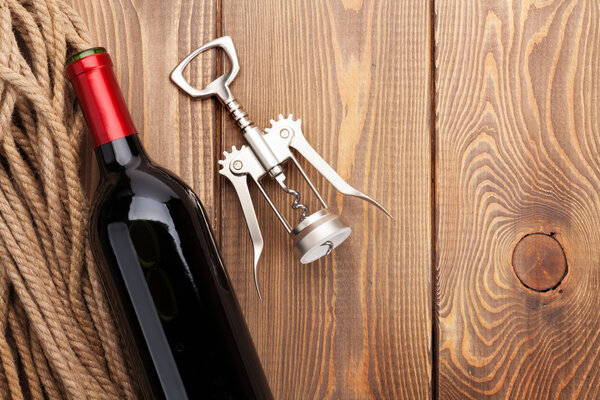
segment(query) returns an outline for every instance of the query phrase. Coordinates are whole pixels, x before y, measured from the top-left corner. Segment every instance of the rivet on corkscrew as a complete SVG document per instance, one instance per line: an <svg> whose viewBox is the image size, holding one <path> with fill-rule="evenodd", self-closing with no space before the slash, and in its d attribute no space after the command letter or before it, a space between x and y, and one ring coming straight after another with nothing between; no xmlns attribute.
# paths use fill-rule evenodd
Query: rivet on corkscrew
<svg viewBox="0 0 600 400"><path fill-rule="evenodd" d="M351 229L342 222L341 218L331 211L304 171L291 151L292 148L301 155L342 194L358 197L371 203L391 217L390 213L375 200L352 187L340 177L334 169L326 163L307 141L302 132L300 119L295 120L291 114L286 119L280 114L278 120L271 120L271 127L266 129L264 133L255 125L232 95L229 86L239 71L239 64L234 46L230 37L224 36L208 43L188 55L171 73L171 78L176 85L193 98L204 98L216 96L226 108L242 132L244 138L248 144L239 150L234 147L230 153L224 151L224 159L217 162L223 167L218 171L232 183L240 201L254 250L254 278L258 295L262 299L257 279L257 267L264 245L263 239L248 188L247 177L252 178L269 205L293 240L295 253L299 258L301 263L309 263L329 254L350 235ZM231 70L216 79L201 90L192 87L181 74L189 62L200 53L213 48L222 48L231 61ZM275 206L259 181L266 176L276 180L282 190L293 197L291 208L301 211L298 222L293 228ZM285 184L286 177L283 168L284 163L289 160L293 163L318 199L323 208L309 215L308 207L302 203L300 193Z"/></svg>

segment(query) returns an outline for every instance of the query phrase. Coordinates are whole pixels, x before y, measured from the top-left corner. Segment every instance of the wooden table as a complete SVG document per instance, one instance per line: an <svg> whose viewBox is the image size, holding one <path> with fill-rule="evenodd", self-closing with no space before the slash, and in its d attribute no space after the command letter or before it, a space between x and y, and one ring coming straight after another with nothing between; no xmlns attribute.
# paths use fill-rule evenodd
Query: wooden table
<svg viewBox="0 0 600 400"><path fill-rule="evenodd" d="M258 0L179 1L117 0L98 2L72 0L100 45L107 46L115 61L119 80L150 155L191 184L207 208L228 269L273 390L278 399L511 398L598 398L600 389L600 228L600 9L597 0L544 1L425 1L393 0L292 1ZM258 271L265 301L259 303L251 272L251 245L233 188L216 173L221 152L243 142L235 126L215 100L192 101L172 85L167 76L177 63L198 46L226 33L234 39L242 69L231 89L258 125L264 128L280 113L301 117L306 138L350 183L379 199L396 217L392 220L360 200L341 196L318 178L317 186L353 229L352 237L330 257L309 265L300 265L293 256L291 241L255 189L253 194L267 245ZM225 69L221 53L209 52L190 64L187 77L200 86ZM289 210L290 198L271 185L268 189L281 209ZM300 185L297 173L290 182Z"/></svg>

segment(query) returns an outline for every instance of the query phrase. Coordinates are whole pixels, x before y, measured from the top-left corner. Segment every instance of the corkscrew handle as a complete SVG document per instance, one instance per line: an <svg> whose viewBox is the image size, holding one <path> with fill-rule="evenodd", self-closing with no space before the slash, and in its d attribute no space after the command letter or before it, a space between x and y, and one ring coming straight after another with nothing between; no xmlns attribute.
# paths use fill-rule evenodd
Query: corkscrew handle
<svg viewBox="0 0 600 400"><path fill-rule="evenodd" d="M232 39L228 36L223 36L212 41L200 47L186 57L171 73L170 78L176 85L190 96L194 98L206 98L212 96L216 96L225 106L235 99L230 92L229 85L237 75L240 69L238 59ZM222 48L231 61L231 70L220 76L201 90L195 88L188 83L183 76L183 71L190 61L201 53L212 48Z"/></svg>

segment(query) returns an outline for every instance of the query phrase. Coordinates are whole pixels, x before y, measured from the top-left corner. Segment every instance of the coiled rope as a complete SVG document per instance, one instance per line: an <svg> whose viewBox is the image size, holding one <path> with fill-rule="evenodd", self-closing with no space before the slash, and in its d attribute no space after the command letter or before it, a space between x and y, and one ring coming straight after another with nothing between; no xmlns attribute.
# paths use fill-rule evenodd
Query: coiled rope
<svg viewBox="0 0 600 400"><path fill-rule="evenodd" d="M101 398L120 399L136 397L130 374L91 253L87 235L88 204L79 178L80 152L84 123L64 71L64 64L68 54L91 47L85 25L72 9L61 0L0 0L0 398L24 399Z"/></svg>

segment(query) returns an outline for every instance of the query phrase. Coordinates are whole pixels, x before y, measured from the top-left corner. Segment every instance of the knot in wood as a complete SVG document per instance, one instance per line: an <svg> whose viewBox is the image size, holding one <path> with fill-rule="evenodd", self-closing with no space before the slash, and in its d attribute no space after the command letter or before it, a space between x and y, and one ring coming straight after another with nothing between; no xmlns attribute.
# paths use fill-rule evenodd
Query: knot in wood
<svg viewBox="0 0 600 400"><path fill-rule="evenodd" d="M541 292L550 290L556 288L567 273L567 264L565 255L562 247L554 237L543 233L534 233L524 236L517 244L513 252L512 263L515 272L518 278L523 285L532 290Z"/></svg>

